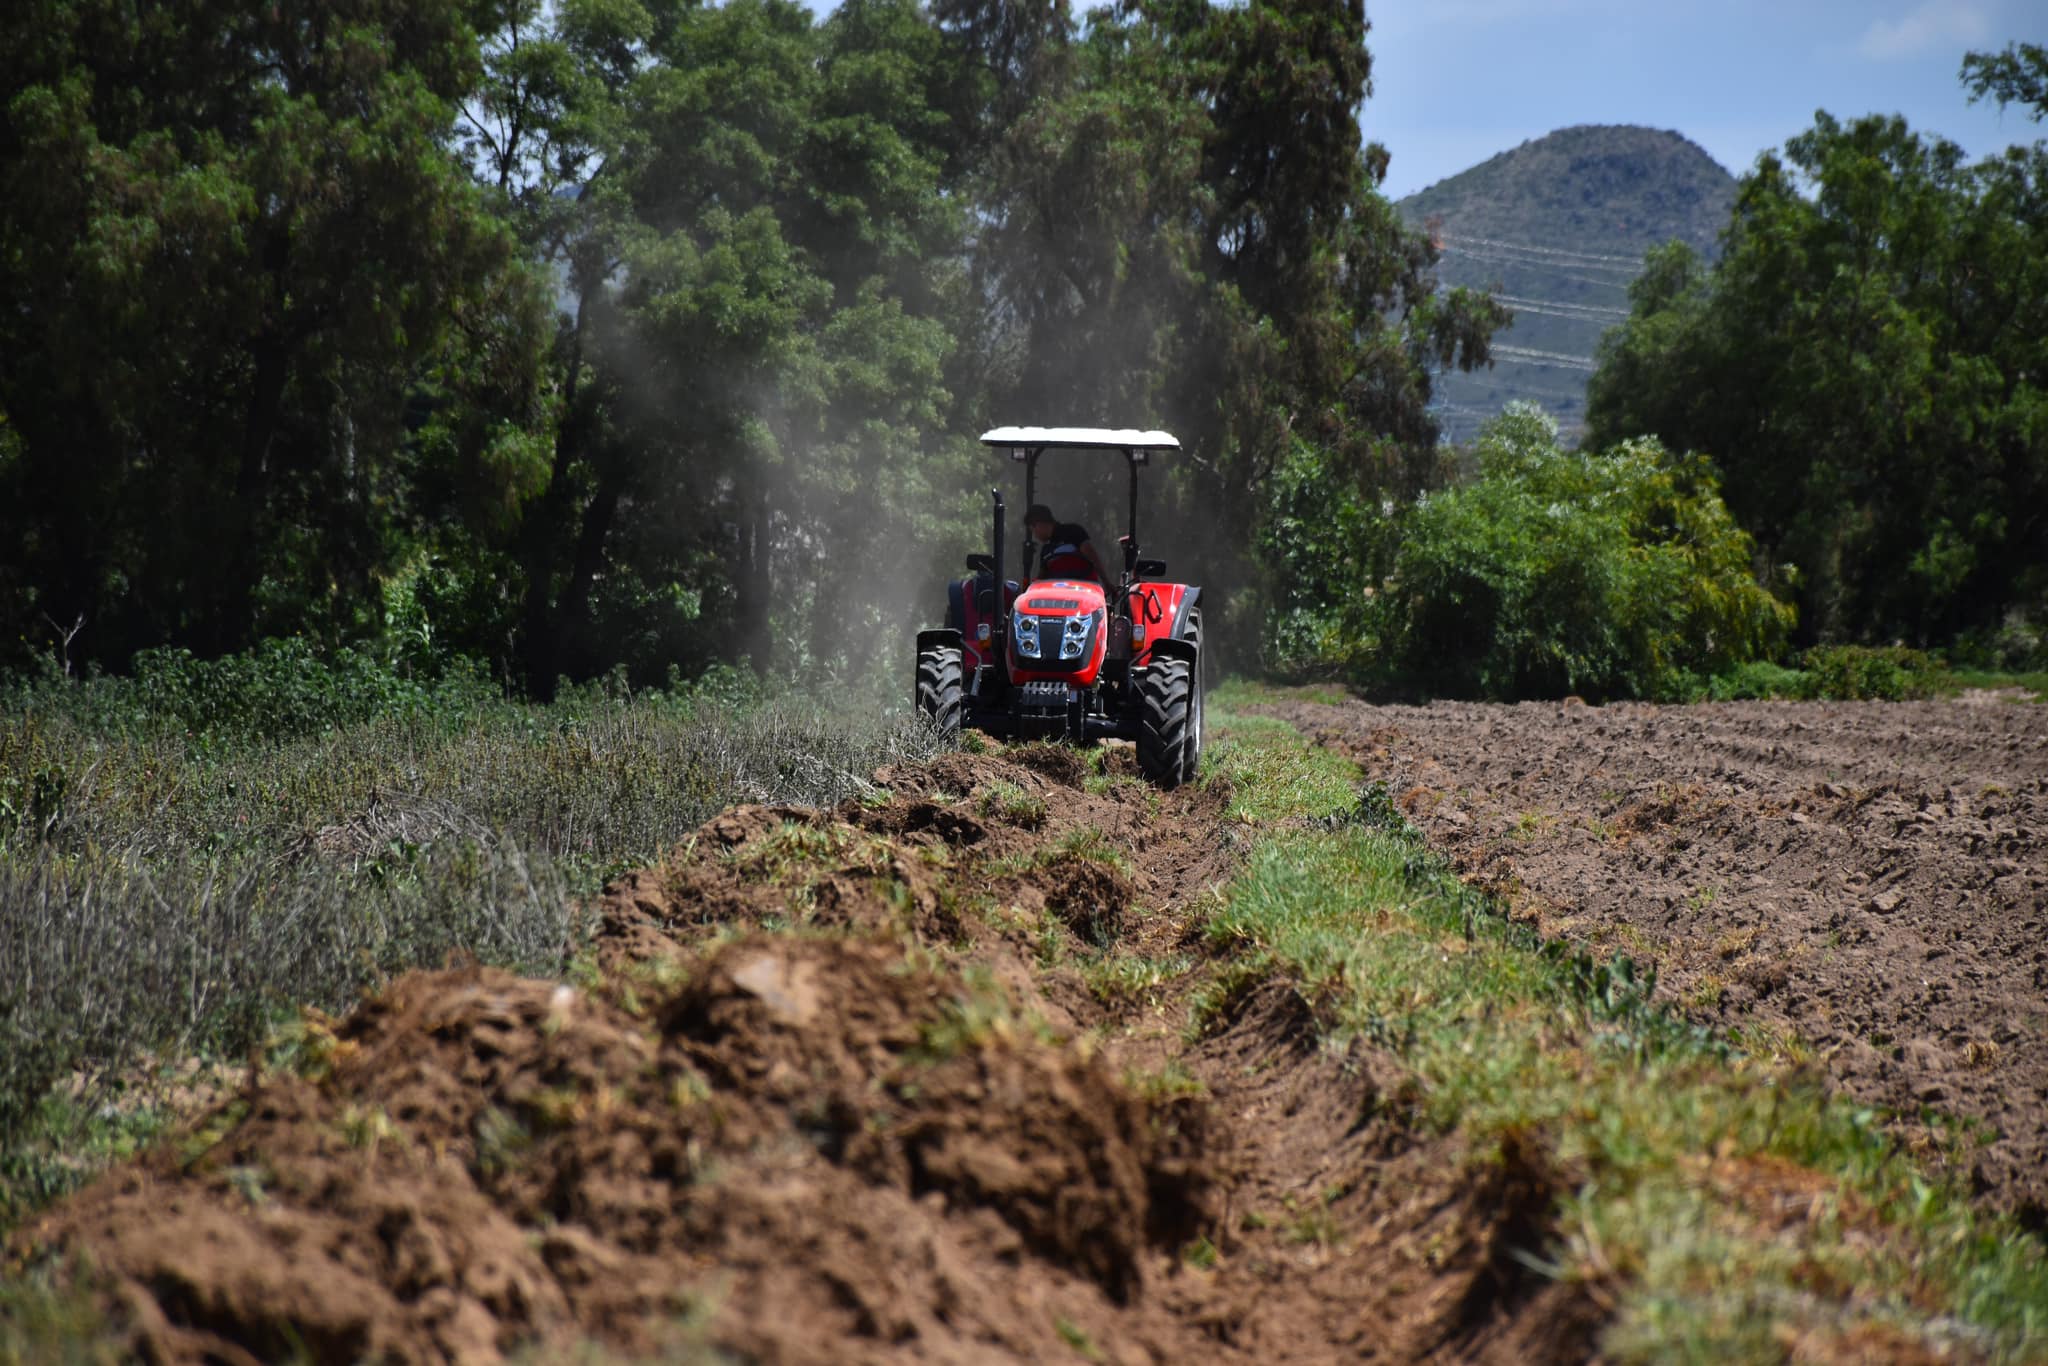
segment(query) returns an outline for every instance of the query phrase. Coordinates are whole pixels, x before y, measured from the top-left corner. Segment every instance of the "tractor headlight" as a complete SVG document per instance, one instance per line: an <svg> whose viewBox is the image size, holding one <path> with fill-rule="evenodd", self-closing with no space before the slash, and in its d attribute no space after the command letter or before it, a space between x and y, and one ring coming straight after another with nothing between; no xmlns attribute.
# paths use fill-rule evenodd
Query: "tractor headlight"
<svg viewBox="0 0 2048 1366"><path fill-rule="evenodd" d="M1013 628L1013 642L1017 653L1020 657L1037 658L1040 652L1039 621L1036 617L1018 613L1012 616Z"/></svg>
<svg viewBox="0 0 2048 1366"><path fill-rule="evenodd" d="M1059 657L1064 661L1082 657L1097 619L1096 614L1091 613L1086 615L1068 618L1064 623L1060 647Z"/></svg>

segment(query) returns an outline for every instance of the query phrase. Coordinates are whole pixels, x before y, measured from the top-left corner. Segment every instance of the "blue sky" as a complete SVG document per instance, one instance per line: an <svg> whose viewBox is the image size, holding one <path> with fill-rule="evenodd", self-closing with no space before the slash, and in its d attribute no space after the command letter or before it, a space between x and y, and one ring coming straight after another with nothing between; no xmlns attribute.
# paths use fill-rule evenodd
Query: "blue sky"
<svg viewBox="0 0 2048 1366"><path fill-rule="evenodd" d="M1385 190L1396 199L1555 128L1584 123L1627 123L1678 131L1738 176L1763 152L1810 126L1816 108L1845 118L1875 112L1903 114L1915 130L1942 133L1976 156L2048 136L2048 125L1987 102L1972 106L1956 75L1965 51L2002 49L2011 40L2048 43L2048 0L1495 0L1367 0L1375 91L1363 114L1364 133L1393 154Z"/></svg>

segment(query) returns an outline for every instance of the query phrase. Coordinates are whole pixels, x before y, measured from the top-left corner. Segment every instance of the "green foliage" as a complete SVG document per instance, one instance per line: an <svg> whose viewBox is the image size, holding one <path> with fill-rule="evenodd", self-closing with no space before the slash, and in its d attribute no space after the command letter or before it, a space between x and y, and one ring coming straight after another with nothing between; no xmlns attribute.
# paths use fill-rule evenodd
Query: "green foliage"
<svg viewBox="0 0 2048 1366"><path fill-rule="evenodd" d="M446 131L476 83L474 11L457 3L288 3L142 12L107 0L10 6L0 24L0 87L9 102L0 134L0 288L14 304L0 321L0 398L14 452L0 463L0 534L13 549L10 582L0 586L0 666L82 619L76 656L118 667L138 648L169 643L217 654L282 630L358 639L377 632L377 582L411 542L441 525L485 527L484 507L517 503L534 478L531 432L549 421L537 363L546 328L539 284L445 142Z"/></svg>
<svg viewBox="0 0 2048 1366"><path fill-rule="evenodd" d="M1147 543L1179 566L1184 547L1202 552L1189 577L1211 588L1210 641L1237 658L1251 658L1271 611L1304 622L1294 635L1320 633L1302 591L1253 562L1258 516L1282 467L1311 447L1321 469L1271 496L1275 516L1292 518L1308 478L1367 507L1389 489L1407 494L1433 475L1436 428L1428 410L1432 369L1483 365L1506 312L1480 293L1435 290L1436 251L1422 232L1405 226L1378 188L1387 153L1362 143L1357 118L1371 76L1363 6L1267 0L1251 5L1141 4L1090 15L1084 35L1064 8L1014 12L966 4L961 27L1003 73L976 111L993 150L979 178L988 219L971 261L976 283L966 324L990 413L1111 413L1172 428L1197 459L1171 462L1148 499ZM1122 518L1113 499L1099 493L1078 519Z"/></svg>
<svg viewBox="0 0 2048 1366"><path fill-rule="evenodd" d="M486 45L486 105L469 145L535 251L562 269L568 318L554 359L565 407L543 493L521 533L518 667L536 694L624 661L639 682L712 658L866 674L890 667L908 639L900 603L908 584L843 562L852 547L893 543L899 572L936 585L958 555L940 533L964 537L963 446L950 429L943 372L952 344L963 202L946 192L955 168L945 114L946 52L932 24L902 0L851 3L823 22L787 0L741 0L717 7L630 3L535 10Z"/></svg>
<svg viewBox="0 0 2048 1366"><path fill-rule="evenodd" d="M8 1366L111 1366L134 1359L132 1345L121 1321L109 1322L100 1285L90 1266L75 1263L60 1277L55 1266L39 1266L22 1275L0 1279L0 1362Z"/></svg>
<svg viewBox="0 0 2048 1366"><path fill-rule="evenodd" d="M2043 692L2043 674L1953 668L1938 657L1905 647L1813 647L1799 656L1801 668L1765 661L1753 661L1708 677L1688 673L1674 676L1658 699L1677 702L1753 700L1897 700L1954 695L1969 689L2017 691L2022 694Z"/></svg>
<svg viewBox="0 0 2048 1366"><path fill-rule="evenodd" d="M1763 659L1745 663L1712 678L1706 685L1705 697L1718 701L1784 699L1806 697L1804 673Z"/></svg>
<svg viewBox="0 0 2048 1366"><path fill-rule="evenodd" d="M145 649L217 658L284 634L353 647L431 680L471 657L540 698L623 665L636 687L722 661L769 673L895 679L911 631L980 530L985 459L968 436L1000 415L1168 424L1197 455L1153 485L1147 535L1205 551L1212 644L1262 616L1242 493L1258 496L1299 439L1364 506L1432 479L1431 369L1482 364L1503 312L1481 294L1434 289L1435 249L1377 193L1386 153L1361 145L1357 116L1371 74L1363 8L1285 0L1133 6L1080 19L1068 8L850 0L823 18L793 0L361 3L134 12L114 0L45 0L0 19L0 286L17 302L0 328L0 532L17 551L0 570L0 668L125 669ZM1079 489L1063 505L1104 525ZM153 656L154 674L195 665Z"/></svg>
<svg viewBox="0 0 2048 1366"><path fill-rule="evenodd" d="M1919 681L1933 669L1933 662L1922 652L1901 647L1876 648L1848 646L1819 647L1807 652L1803 659L1805 677L1801 685L1801 696L1848 700L1900 700L1925 693Z"/></svg>
<svg viewBox="0 0 2048 1366"><path fill-rule="evenodd" d="M1601 453L1565 451L1557 442L1555 424L1535 409L1518 404L1482 431L1476 482L1424 497L1402 513L1398 545L1381 589L1371 600L1365 626L1376 649L1370 665L1377 682L1472 696L1655 696L1688 671L1715 672L1778 652L1793 615L1752 578L1750 540L1729 518L1709 463L1697 457L1676 457L1651 440L1628 441Z"/></svg>
<svg viewBox="0 0 2048 1366"><path fill-rule="evenodd" d="M1710 269L1679 246L1653 255L1633 290L1631 319L1607 337L1590 391L1590 440L1603 444L1644 432L1715 457L1729 506L1771 562L1794 565L1804 642L1898 639L1926 647L1988 637L2011 615L2034 624L2048 618L2048 523L2024 510L2048 505L2048 391L2042 384L2048 313L2048 143L2019 146L1972 165L1952 142L1914 133L1896 116L1844 122L1826 115L1743 178L1720 262ZM2019 47L1966 62L1965 77L1982 94L2029 103L2038 95L2039 48Z"/></svg>
<svg viewBox="0 0 2048 1366"><path fill-rule="evenodd" d="M252 652L206 661L196 660L189 651L167 648L144 651L134 660L132 684L110 679L86 688L117 695L97 704L104 706L136 705L153 718L197 732L281 738L360 723L384 714L411 714L431 709L444 715L495 700L499 688L458 669L434 686L398 673L363 654L344 648L323 659L303 637L265 640Z"/></svg>
<svg viewBox="0 0 2048 1366"><path fill-rule="evenodd" d="M1257 541L1273 607L1263 629L1260 658L1267 668L1284 675L1354 670L1361 665L1371 584L1383 574L1392 552L1393 523L1344 476L1327 451L1296 441L1267 484L1267 505L1260 521Z"/></svg>
<svg viewBox="0 0 2048 1366"><path fill-rule="evenodd" d="M2013 43L2000 53L1969 53L1962 64L1962 81L1970 89L1972 102L1992 97L2002 109L2009 104L2019 104L2030 119L2037 121L2048 115L2048 48L2032 43Z"/></svg>

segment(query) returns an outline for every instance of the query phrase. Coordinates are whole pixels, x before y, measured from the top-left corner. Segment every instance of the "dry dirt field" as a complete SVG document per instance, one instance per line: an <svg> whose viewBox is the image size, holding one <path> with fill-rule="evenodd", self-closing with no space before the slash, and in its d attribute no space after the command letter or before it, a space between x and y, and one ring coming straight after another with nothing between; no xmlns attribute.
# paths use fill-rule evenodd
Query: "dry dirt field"
<svg viewBox="0 0 2048 1366"><path fill-rule="evenodd" d="M1939 1127L1959 1120L1968 1138L1968 1178L1984 1199L2040 1231L2048 1221L2048 707L1981 693L1961 700L1906 703L1733 703L1675 707L1565 704L1381 706L1292 703L1274 709L1320 740L1350 752L1469 879L1491 887L1543 932L1657 964L1660 996L1692 1017L1810 1058L1851 1095ZM1927 1130L1904 1137L1926 1147Z"/></svg>

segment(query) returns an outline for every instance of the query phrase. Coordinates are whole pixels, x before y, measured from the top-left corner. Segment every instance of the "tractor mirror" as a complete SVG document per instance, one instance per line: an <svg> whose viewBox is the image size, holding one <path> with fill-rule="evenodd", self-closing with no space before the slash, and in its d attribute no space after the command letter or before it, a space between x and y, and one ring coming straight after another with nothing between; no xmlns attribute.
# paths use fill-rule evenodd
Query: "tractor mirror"
<svg viewBox="0 0 2048 1366"><path fill-rule="evenodd" d="M969 569L976 572L993 575L995 567L993 557L987 554L969 554L966 559L966 564Z"/></svg>
<svg viewBox="0 0 2048 1366"><path fill-rule="evenodd" d="M1165 561L1157 559L1140 559L1136 562L1135 571L1140 577L1155 577L1165 575L1168 566Z"/></svg>

